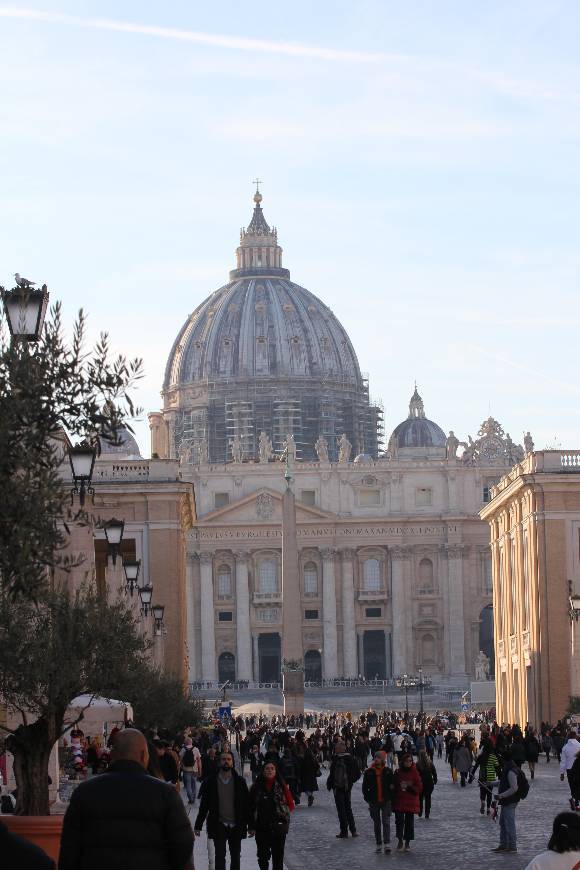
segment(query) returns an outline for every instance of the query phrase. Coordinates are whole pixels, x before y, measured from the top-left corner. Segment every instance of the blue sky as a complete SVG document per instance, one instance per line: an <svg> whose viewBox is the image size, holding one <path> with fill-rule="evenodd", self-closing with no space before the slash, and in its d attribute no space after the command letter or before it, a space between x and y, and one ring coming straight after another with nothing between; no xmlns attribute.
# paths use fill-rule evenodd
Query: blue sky
<svg viewBox="0 0 580 870"><path fill-rule="evenodd" d="M264 3L32 2L0 6L0 283L10 285L13 271L49 284L54 299L62 299L69 322L78 306L88 310L92 334L108 329L114 349L143 357L147 374L137 397L146 410L157 410L165 360L181 323L204 297L228 280L240 227L250 221L253 177L263 178L264 214L277 229L291 277L323 299L347 327L375 397L384 401L387 431L405 417L415 378L430 417L465 439L491 411L517 442L529 428L539 449L548 445L579 446L578 305L580 202L580 5L575 2L377 2ZM146 418L135 429L144 454L150 454Z"/></svg>

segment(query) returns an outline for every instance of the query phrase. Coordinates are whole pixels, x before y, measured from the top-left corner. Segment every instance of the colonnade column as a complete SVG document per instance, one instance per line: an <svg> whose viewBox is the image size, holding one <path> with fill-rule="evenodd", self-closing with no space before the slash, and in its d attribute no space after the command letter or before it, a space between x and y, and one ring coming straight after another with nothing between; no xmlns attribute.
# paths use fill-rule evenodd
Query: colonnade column
<svg viewBox="0 0 580 870"><path fill-rule="evenodd" d="M446 544L445 549L448 561L448 594L447 611L448 615L447 622L449 641L449 669L451 674L464 676L466 673L465 647L463 569L462 558L467 549L465 545L459 544Z"/></svg>
<svg viewBox="0 0 580 870"><path fill-rule="evenodd" d="M342 559L342 606L343 628L343 675L347 678L354 678L358 675L357 662L357 644L355 620L354 584L353 563L354 550L346 548L340 551Z"/></svg>
<svg viewBox="0 0 580 870"><path fill-rule="evenodd" d="M323 679L335 679L338 675L337 648L337 627L336 594L334 558L336 550L326 549L322 551L323 583Z"/></svg>
<svg viewBox="0 0 580 870"><path fill-rule="evenodd" d="M188 553L186 564L186 638L188 654L188 682L191 683L197 680L195 633L194 587L194 556Z"/></svg>
<svg viewBox="0 0 580 870"><path fill-rule="evenodd" d="M410 558L410 554L406 548L400 546L396 546L390 549L391 559L391 598L392 620L392 667L394 676L399 676L407 672L408 667L406 650L408 629L407 622L407 613L405 605L404 570L404 561Z"/></svg>
<svg viewBox="0 0 580 870"><path fill-rule="evenodd" d="M240 680L252 680L252 654L250 628L250 618L248 572L248 553L238 551L235 555L236 605L236 650L237 654L236 669L236 677Z"/></svg>
<svg viewBox="0 0 580 870"><path fill-rule="evenodd" d="M201 573L201 642L202 648L201 677L202 681L216 681L216 676L215 621L214 608L213 567L213 558L211 553L201 553L200 557Z"/></svg>

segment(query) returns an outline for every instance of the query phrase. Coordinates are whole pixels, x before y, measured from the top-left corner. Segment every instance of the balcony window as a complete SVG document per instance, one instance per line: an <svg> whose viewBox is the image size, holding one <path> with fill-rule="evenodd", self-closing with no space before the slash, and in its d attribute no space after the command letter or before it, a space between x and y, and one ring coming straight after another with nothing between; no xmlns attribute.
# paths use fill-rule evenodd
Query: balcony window
<svg viewBox="0 0 580 870"><path fill-rule="evenodd" d="M433 562L429 559L425 558L420 561L419 566L418 578L419 582L418 584L419 592L423 594L426 594L434 592Z"/></svg>
<svg viewBox="0 0 580 870"><path fill-rule="evenodd" d="M381 577L380 562L376 559L367 559L363 564L363 591L376 592L381 590Z"/></svg>
<svg viewBox="0 0 580 870"><path fill-rule="evenodd" d="M258 574L259 578L259 592L263 594L269 594L274 595L279 593L278 574L276 561L272 559L268 559L260 561Z"/></svg>
<svg viewBox="0 0 580 870"><path fill-rule="evenodd" d="M304 570L304 592L306 596L318 596L318 573L316 565L311 562L305 565Z"/></svg>
<svg viewBox="0 0 580 870"><path fill-rule="evenodd" d="M228 599L232 597L232 585L231 570L228 565L221 565L218 569L217 581L218 599Z"/></svg>

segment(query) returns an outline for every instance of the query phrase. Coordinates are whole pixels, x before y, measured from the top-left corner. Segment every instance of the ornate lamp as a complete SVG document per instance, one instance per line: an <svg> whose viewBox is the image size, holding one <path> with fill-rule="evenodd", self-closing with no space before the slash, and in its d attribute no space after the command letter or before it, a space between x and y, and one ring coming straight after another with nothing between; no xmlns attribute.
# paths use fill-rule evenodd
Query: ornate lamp
<svg viewBox="0 0 580 870"><path fill-rule="evenodd" d="M580 594L570 594L569 601L570 607L569 611L570 619L578 621L580 618Z"/></svg>
<svg viewBox="0 0 580 870"><path fill-rule="evenodd" d="M149 614L152 597L153 589L152 585L147 585L139 588L139 594L141 602L141 608L142 612L145 617Z"/></svg>
<svg viewBox="0 0 580 870"><path fill-rule="evenodd" d="M49 294L45 284L41 289L36 289L26 286L20 286L8 291L1 289L2 301L10 332L13 338L28 341L38 341L41 334L49 298Z"/></svg>
<svg viewBox="0 0 580 870"><path fill-rule="evenodd" d="M96 448L85 441L69 449L69 456L74 484L72 494L79 494L81 507L84 505L86 492L92 493L95 491L91 488L91 484L96 454Z"/></svg>
<svg viewBox="0 0 580 870"><path fill-rule="evenodd" d="M116 565L116 559L119 552L124 530L124 521L113 518L103 524L109 552L113 560L113 565Z"/></svg>
<svg viewBox="0 0 580 870"><path fill-rule="evenodd" d="M163 620L164 614L164 605L157 604L152 606L152 612L155 622L155 635L162 635Z"/></svg>
<svg viewBox="0 0 580 870"><path fill-rule="evenodd" d="M124 560L123 565L126 580L127 588L131 596L133 597L135 588L137 588L141 562L140 561Z"/></svg>

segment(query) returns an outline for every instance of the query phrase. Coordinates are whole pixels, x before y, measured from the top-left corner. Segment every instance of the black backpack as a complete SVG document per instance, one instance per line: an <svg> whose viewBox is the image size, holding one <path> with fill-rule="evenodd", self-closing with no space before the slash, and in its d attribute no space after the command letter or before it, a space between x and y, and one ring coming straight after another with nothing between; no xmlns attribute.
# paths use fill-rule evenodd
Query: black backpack
<svg viewBox="0 0 580 870"><path fill-rule="evenodd" d="M192 749L188 748L185 752L182 759L182 766L184 767L193 768L195 765L195 756Z"/></svg>
<svg viewBox="0 0 580 870"><path fill-rule="evenodd" d="M528 780L523 770L518 767L516 771L518 788L517 794L516 796L518 800L522 800L526 798L528 794L530 787Z"/></svg>

